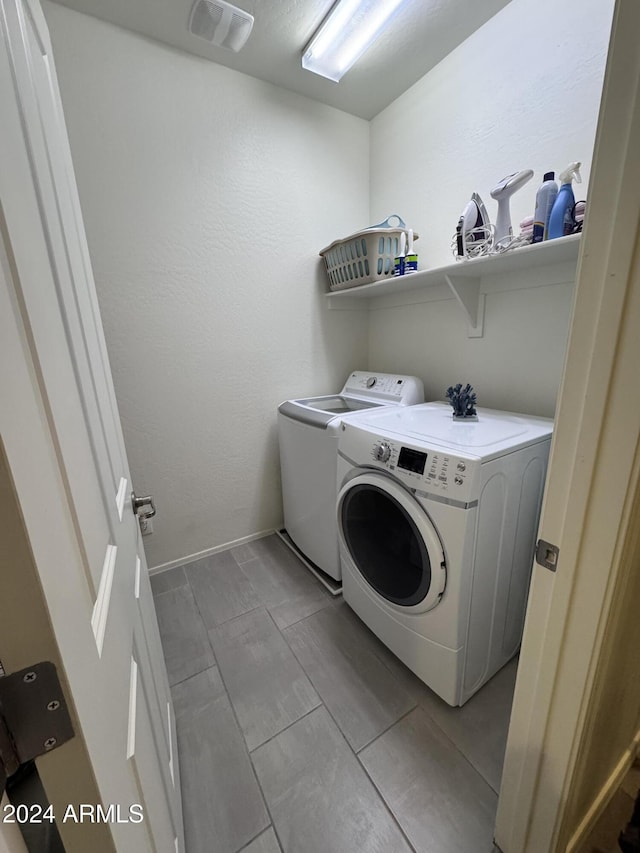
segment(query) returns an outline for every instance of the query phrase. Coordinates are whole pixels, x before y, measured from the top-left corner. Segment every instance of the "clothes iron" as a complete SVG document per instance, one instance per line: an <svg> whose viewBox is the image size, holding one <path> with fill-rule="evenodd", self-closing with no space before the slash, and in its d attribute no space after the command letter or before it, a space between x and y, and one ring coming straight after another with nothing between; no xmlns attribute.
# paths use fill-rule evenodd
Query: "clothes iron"
<svg viewBox="0 0 640 853"><path fill-rule="evenodd" d="M492 229L485 206L481 198L477 193L474 193L464 209L459 219L453 241L453 254L458 259L476 257L489 253L492 245Z"/></svg>

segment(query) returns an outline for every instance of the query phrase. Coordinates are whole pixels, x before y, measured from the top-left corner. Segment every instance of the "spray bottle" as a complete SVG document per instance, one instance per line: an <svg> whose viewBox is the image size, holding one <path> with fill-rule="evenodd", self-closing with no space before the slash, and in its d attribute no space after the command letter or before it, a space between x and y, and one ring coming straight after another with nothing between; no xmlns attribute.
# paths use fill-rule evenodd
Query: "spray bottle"
<svg viewBox="0 0 640 853"><path fill-rule="evenodd" d="M561 186L551 212L549 220L548 239L552 239L573 233L574 223L572 213L575 203L575 199L571 183L575 179L577 183L581 183L580 168L581 162L572 162L559 176Z"/></svg>

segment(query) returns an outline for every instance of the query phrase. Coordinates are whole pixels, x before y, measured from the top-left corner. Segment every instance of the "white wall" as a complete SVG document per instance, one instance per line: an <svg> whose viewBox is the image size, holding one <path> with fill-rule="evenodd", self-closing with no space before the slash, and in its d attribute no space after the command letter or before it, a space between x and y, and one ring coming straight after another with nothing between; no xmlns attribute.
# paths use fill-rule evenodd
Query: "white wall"
<svg viewBox="0 0 640 853"><path fill-rule="evenodd" d="M351 369L366 366L366 316L359 312L327 312L323 295L326 285L317 252L327 243L368 223L368 123L215 64L186 55L52 3L45 3L115 384L136 492L154 494L158 507L154 534L145 540L151 567L277 527L282 518L276 428L276 406L284 398L335 391Z"/></svg>
<svg viewBox="0 0 640 853"><path fill-rule="evenodd" d="M416 245L421 268L453 263L450 244L459 215L474 190L480 193L494 223L497 207L488 192L504 175L532 167L535 177L511 199L511 212L516 231L522 218L533 213L536 191L546 170L561 171L571 160L582 160L583 184L575 186L576 199L586 196L614 0L514 0L371 122L371 217L374 222L397 210L422 235ZM369 367L382 370L393 360L393 369L416 372L424 379L426 396L440 400L449 384L470 381L476 388L481 405L553 416L564 356L572 298L572 284L559 278L556 286L530 287L487 295L485 335L478 339L467 339L465 322L454 301L444 300L371 312Z"/></svg>
<svg viewBox="0 0 640 853"><path fill-rule="evenodd" d="M153 492L160 508L153 535L146 540L150 566L172 561L273 528L282 521L275 411L280 399L335 390L353 367L419 374L429 399L442 398L449 383L471 381L482 405L552 415L562 367L572 299L572 276L559 276L537 288L534 271L518 281L486 282L485 337L470 340L460 309L444 292L432 293L419 304L361 312L326 310L323 295L326 285L316 252L337 237L398 211L422 234L417 246L422 267L451 262L449 243L460 212L474 189L482 194L494 220L496 207L488 191L506 173L530 166L537 175L512 201L514 223L529 212L543 171L582 159L586 193L613 0L514 0L370 124L225 68L181 53L45 1L127 447L138 493Z"/></svg>

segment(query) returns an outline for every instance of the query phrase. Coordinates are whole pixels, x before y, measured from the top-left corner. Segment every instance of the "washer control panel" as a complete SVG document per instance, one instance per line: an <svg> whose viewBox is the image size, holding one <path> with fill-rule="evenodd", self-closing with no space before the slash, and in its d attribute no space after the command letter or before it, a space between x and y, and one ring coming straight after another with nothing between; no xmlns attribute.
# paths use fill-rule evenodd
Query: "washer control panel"
<svg viewBox="0 0 640 853"><path fill-rule="evenodd" d="M353 396L362 398L410 405L423 402L424 399L422 381L416 377L402 375L378 374L361 371L354 371L349 377L341 393L345 396Z"/></svg>
<svg viewBox="0 0 640 853"><path fill-rule="evenodd" d="M471 500L472 485L475 473L480 464L478 460L460 457L434 448L424 449L414 447L386 438L379 438L371 443L371 457L377 466L390 471L410 488L437 493L464 501Z"/></svg>

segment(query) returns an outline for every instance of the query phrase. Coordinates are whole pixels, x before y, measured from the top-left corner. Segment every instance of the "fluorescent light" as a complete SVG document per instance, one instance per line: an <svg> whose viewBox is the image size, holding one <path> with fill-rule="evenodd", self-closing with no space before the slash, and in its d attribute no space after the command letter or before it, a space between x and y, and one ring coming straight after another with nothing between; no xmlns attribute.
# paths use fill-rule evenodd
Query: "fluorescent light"
<svg viewBox="0 0 640 853"><path fill-rule="evenodd" d="M391 17L404 0L339 0L303 52L302 67L337 83L341 78L365 52L375 40Z"/></svg>

